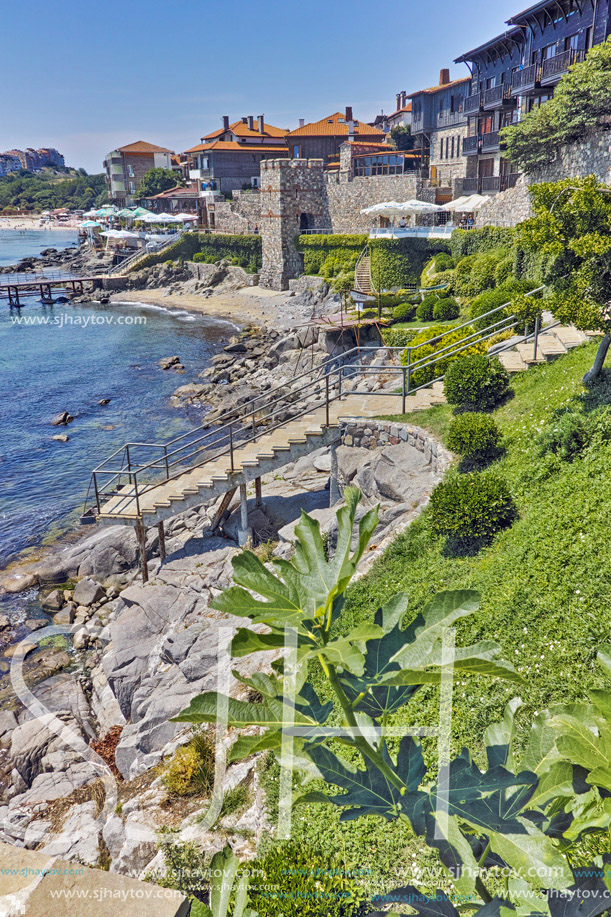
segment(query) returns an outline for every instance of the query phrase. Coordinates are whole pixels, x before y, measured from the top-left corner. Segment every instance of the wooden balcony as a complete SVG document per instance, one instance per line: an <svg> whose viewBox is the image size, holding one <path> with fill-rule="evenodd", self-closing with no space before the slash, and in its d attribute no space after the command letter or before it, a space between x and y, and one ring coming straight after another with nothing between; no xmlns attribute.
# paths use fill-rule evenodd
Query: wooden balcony
<svg viewBox="0 0 611 917"><path fill-rule="evenodd" d="M573 64L583 60L584 51L577 51L570 49L544 61L541 67L541 85L549 85L558 81L568 70Z"/></svg>
<svg viewBox="0 0 611 917"><path fill-rule="evenodd" d="M476 177L477 178L467 178L463 179L462 186L462 196L470 195L479 193L481 189L480 179Z"/></svg>
<svg viewBox="0 0 611 917"><path fill-rule="evenodd" d="M471 115L479 113L482 109L482 94L478 92L466 98L463 104L463 112L467 115Z"/></svg>
<svg viewBox="0 0 611 917"><path fill-rule="evenodd" d="M473 155L477 155L480 151L480 140L479 136L470 136L463 139L462 150L462 154L466 156Z"/></svg>
<svg viewBox="0 0 611 917"><path fill-rule="evenodd" d="M514 94L524 94L540 86L540 67L535 64L515 72L512 76L511 87Z"/></svg>
<svg viewBox="0 0 611 917"><path fill-rule="evenodd" d="M500 133L497 131L482 134L482 152L495 152L500 150Z"/></svg>
<svg viewBox="0 0 611 917"><path fill-rule="evenodd" d="M483 109L490 110L499 109L512 103L511 86L507 84L503 84L485 91L483 99Z"/></svg>

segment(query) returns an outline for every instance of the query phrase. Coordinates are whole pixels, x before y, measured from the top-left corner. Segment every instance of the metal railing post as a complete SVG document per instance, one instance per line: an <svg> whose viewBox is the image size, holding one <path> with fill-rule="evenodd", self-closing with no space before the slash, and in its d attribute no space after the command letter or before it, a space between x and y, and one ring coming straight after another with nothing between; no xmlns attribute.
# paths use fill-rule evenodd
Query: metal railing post
<svg viewBox="0 0 611 917"><path fill-rule="evenodd" d="M130 485L134 482L132 480L131 469L130 454L129 449L129 445L126 445L125 450L127 462L128 481Z"/></svg>
<svg viewBox="0 0 611 917"><path fill-rule="evenodd" d="M407 347L407 394L409 394L411 385L411 347Z"/></svg>
<svg viewBox="0 0 611 917"><path fill-rule="evenodd" d="M93 477L95 492L97 511L99 515L101 509L100 505L100 501L98 488L97 481L97 476L94 471Z"/></svg>
<svg viewBox="0 0 611 917"><path fill-rule="evenodd" d="M402 375L402 414L406 414L406 398L407 368L403 366Z"/></svg>
<svg viewBox="0 0 611 917"><path fill-rule="evenodd" d="M254 402L253 405L251 414L252 428L252 432L253 440L257 439L256 438L256 424L255 411Z"/></svg>
<svg viewBox="0 0 611 917"><path fill-rule="evenodd" d="M329 427L330 425L330 412L329 407L330 409L329 396L329 376L327 373L325 377L326 399L326 426Z"/></svg>
<svg viewBox="0 0 611 917"><path fill-rule="evenodd" d="M234 424L230 423L229 428L229 436L230 454L231 472L234 473L234 462L233 439L233 425Z"/></svg>
<svg viewBox="0 0 611 917"><path fill-rule="evenodd" d="M341 401L342 395L342 391L343 369L343 364L340 364L338 374L338 388L339 398Z"/></svg>
<svg viewBox="0 0 611 917"><path fill-rule="evenodd" d="M168 457L167 446L168 445L164 444L164 455L166 471L166 480L169 480L169 468Z"/></svg>
<svg viewBox="0 0 611 917"><path fill-rule="evenodd" d="M538 341L540 326L540 318L537 314L535 321L534 344L534 359L536 362L537 356L538 345Z"/></svg>

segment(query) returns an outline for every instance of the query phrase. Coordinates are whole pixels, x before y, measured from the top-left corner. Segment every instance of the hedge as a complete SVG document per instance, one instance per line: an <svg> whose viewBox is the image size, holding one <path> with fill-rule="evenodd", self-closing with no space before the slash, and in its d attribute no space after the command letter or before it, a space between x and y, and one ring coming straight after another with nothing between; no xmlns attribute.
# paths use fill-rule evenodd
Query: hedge
<svg viewBox="0 0 611 917"><path fill-rule="evenodd" d="M160 252L150 254L138 264L138 269L172 260L199 261L213 263L223 259L227 259L252 273L260 271L262 264L262 241L260 235L231 235L208 233L187 232L183 234L174 244ZM196 254L201 256L196 259Z"/></svg>
<svg viewBox="0 0 611 917"><path fill-rule="evenodd" d="M455 261L468 255L485 253L500 247L509 249L515 244L517 237L516 229L512 228L487 226L479 229L465 230L458 229L453 232L449 243L451 254Z"/></svg>
<svg viewBox="0 0 611 917"><path fill-rule="evenodd" d="M304 274L309 275L320 275L328 279L347 271L353 270L360 255L368 241L367 235L335 234L307 234L298 236L296 240L296 247L304 256Z"/></svg>
<svg viewBox="0 0 611 917"><path fill-rule="evenodd" d="M425 265L435 254L448 251L448 245L443 240L416 238L404 238L395 240L383 239L370 240L369 245L371 256L371 273L374 286L384 289L404 288L413 285L418 286Z"/></svg>

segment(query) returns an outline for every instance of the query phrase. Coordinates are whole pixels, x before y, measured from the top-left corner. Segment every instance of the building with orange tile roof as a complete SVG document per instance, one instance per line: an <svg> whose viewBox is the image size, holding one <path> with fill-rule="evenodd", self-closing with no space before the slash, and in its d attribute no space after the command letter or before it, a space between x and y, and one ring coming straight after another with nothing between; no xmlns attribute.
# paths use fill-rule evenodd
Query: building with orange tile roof
<svg viewBox="0 0 611 917"><path fill-rule="evenodd" d="M242 189L259 187L261 161L267 159L288 158L288 149L284 140L286 130L266 123L264 115L244 117L231 124L228 116L223 116L221 128L202 137L201 143L184 152L193 160L193 166L189 171L189 179L199 182L200 190L227 193Z"/></svg>
<svg viewBox="0 0 611 917"><path fill-rule="evenodd" d="M298 128L286 134L285 139L291 159L323 159L325 167L338 160L341 145L347 141L383 142L385 138L385 131L354 119L352 107L346 107L345 112L336 112L318 121L305 124L302 119Z"/></svg>
<svg viewBox="0 0 611 917"><path fill-rule="evenodd" d="M168 149L145 141L139 140L116 149L108 154L104 162L109 199L120 206L131 205L137 197L139 185L145 173L153 168L171 169L176 167L173 161L174 152Z"/></svg>

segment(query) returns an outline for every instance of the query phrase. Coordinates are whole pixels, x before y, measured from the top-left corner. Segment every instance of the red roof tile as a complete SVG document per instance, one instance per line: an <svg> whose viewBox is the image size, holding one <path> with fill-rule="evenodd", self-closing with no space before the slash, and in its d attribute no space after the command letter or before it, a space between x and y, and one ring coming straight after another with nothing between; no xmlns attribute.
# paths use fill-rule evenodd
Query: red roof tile
<svg viewBox="0 0 611 917"><path fill-rule="evenodd" d="M349 134L349 128L344 113L337 112L316 122L312 122L289 133L286 136L291 139L304 136L344 136ZM385 135L383 131L368 124L354 121L353 134L357 136L379 137L383 138Z"/></svg>
<svg viewBox="0 0 611 917"><path fill-rule="evenodd" d="M170 150L144 141L137 141L137 142L118 148L118 152L129 153L174 153Z"/></svg>
<svg viewBox="0 0 611 917"><path fill-rule="evenodd" d="M237 141L223 141L217 140L210 143L202 144L196 146L184 152L189 153L205 152L209 151L220 152L226 151L235 152L241 152L253 154L259 152L274 152L280 154L288 154L288 149L284 144L280 143L276 145L256 144L251 144L241 143Z"/></svg>
<svg viewBox="0 0 611 917"><path fill-rule="evenodd" d="M258 123L255 119L253 130L250 130L247 123L244 123L241 119L231 124L227 130L232 132L237 136L251 138L259 138L264 137L275 138L283 138L286 133L286 129L279 128L264 122L264 130L262 134L258 128ZM203 137L201 141L214 139L221 136L226 132L225 128L221 128Z"/></svg>
<svg viewBox="0 0 611 917"><path fill-rule="evenodd" d="M451 87L466 83L471 81L471 76L458 79L442 84L415 92L410 94L409 98L413 98L418 95L423 94L433 94Z"/></svg>

